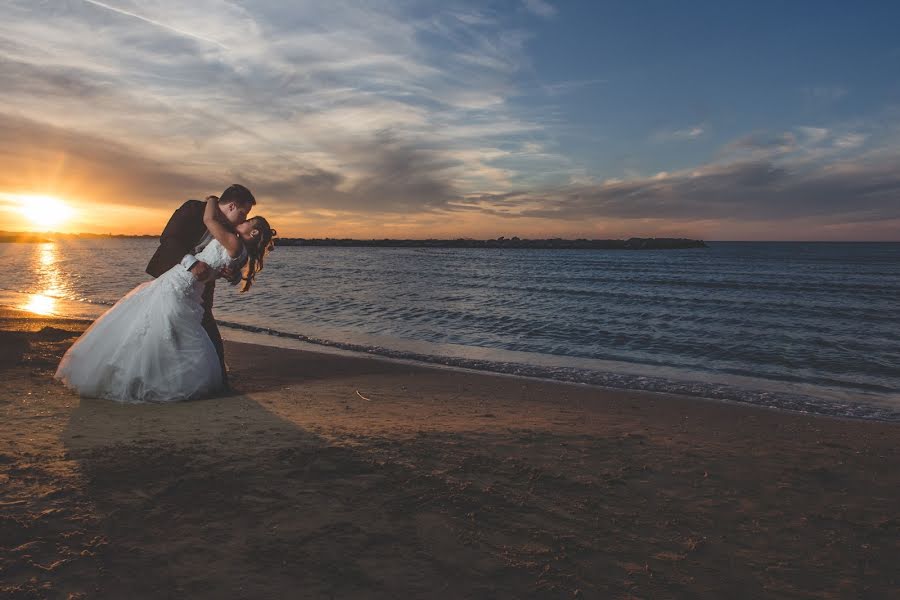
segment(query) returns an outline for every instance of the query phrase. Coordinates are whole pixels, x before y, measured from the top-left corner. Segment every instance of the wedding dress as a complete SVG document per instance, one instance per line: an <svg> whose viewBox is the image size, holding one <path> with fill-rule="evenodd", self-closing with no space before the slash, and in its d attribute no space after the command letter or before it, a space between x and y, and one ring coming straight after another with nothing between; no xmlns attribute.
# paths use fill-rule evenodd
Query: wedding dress
<svg viewBox="0 0 900 600"><path fill-rule="evenodd" d="M104 398L124 402L167 402L199 397L215 392L222 387L221 366L214 346L201 324L203 314L202 297L204 283L198 280L179 263L154 280L140 285L131 291L91 325L62 358L54 377L83 396ZM226 266L237 268L246 258L246 251L233 260L219 241L213 240L195 257L217 270Z"/></svg>

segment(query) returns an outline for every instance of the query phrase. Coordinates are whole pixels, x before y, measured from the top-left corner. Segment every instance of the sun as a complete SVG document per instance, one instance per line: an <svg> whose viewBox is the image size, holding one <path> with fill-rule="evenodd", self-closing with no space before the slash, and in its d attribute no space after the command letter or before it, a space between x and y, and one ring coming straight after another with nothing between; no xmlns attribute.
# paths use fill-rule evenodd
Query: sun
<svg viewBox="0 0 900 600"><path fill-rule="evenodd" d="M15 199L20 203L19 211L37 227L51 228L63 224L71 218L75 211L62 200L55 197L43 195L18 195Z"/></svg>

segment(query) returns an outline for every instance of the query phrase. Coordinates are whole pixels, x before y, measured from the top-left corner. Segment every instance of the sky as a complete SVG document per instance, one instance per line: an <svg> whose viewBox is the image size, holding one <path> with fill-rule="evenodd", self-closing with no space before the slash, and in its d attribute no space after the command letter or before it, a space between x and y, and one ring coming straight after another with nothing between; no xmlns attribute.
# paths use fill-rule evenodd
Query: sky
<svg viewBox="0 0 900 600"><path fill-rule="evenodd" d="M716 2L507 0L456 1L106 0L0 0L0 207L11 221L2 230L42 230L18 209L36 196L58 197L74 211L56 230L158 235L172 211L186 199L218 194L233 182L249 186L259 202L253 212L265 215L284 237L425 238L563 237L570 238L687 237L711 240L900 240L900 3L807 1Z"/></svg>

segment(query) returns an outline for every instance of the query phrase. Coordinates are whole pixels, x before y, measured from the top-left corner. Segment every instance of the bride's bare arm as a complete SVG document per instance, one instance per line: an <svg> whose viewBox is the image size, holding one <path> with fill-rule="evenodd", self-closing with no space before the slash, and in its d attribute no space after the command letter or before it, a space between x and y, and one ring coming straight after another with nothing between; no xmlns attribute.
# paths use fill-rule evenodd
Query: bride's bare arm
<svg viewBox="0 0 900 600"><path fill-rule="evenodd" d="M229 227L224 224L221 219L222 214L218 206L218 198L214 196L209 196L206 201L206 206L203 219L207 228L212 235L226 250L231 258L235 258L241 253L242 247L242 242Z"/></svg>

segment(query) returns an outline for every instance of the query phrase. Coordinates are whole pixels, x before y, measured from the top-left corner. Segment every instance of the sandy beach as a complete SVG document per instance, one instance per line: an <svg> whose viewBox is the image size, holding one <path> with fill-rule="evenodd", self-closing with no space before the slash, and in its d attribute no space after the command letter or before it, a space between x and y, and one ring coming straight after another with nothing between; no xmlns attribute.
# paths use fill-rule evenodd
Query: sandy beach
<svg viewBox="0 0 900 600"><path fill-rule="evenodd" d="M88 322L54 319L4 309L0 314L0 596L14 598L897 598L900 574L900 425L809 416L737 405L414 366L381 360L227 343L236 395L168 405L127 405L78 397L51 379L58 360Z"/></svg>

